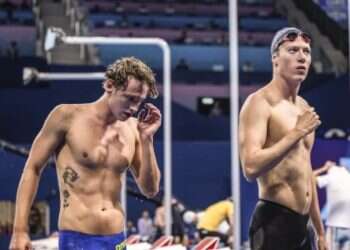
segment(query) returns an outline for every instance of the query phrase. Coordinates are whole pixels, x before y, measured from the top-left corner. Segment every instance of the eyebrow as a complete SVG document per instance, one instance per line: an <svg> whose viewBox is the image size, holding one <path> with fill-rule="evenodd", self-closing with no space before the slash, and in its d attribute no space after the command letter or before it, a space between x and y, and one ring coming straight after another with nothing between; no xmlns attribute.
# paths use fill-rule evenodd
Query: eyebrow
<svg viewBox="0 0 350 250"><path fill-rule="evenodd" d="M145 100L146 98L147 97L143 97L143 96L131 93L125 92L125 95L132 97L140 98L141 100Z"/></svg>
<svg viewBox="0 0 350 250"><path fill-rule="evenodd" d="M301 45L300 46L296 45L286 45L285 48L289 49L292 48L304 49L302 50L306 49L310 51L311 51L311 48L309 46L305 46Z"/></svg>

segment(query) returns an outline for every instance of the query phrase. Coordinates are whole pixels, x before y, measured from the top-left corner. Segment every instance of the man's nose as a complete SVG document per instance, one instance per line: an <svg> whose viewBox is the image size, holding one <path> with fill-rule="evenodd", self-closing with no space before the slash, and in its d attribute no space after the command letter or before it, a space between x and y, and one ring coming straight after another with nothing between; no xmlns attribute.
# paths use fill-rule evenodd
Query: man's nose
<svg viewBox="0 0 350 250"><path fill-rule="evenodd" d="M306 57L303 53L299 53L298 58L297 57L298 62L305 63L306 61Z"/></svg>
<svg viewBox="0 0 350 250"><path fill-rule="evenodd" d="M300 62L304 63L305 61L306 63L306 55L302 52L304 51L299 51L298 54L297 60Z"/></svg>
<svg viewBox="0 0 350 250"><path fill-rule="evenodd" d="M138 104L133 104L135 105L131 105L130 108L130 109L134 115L138 110L140 105Z"/></svg>

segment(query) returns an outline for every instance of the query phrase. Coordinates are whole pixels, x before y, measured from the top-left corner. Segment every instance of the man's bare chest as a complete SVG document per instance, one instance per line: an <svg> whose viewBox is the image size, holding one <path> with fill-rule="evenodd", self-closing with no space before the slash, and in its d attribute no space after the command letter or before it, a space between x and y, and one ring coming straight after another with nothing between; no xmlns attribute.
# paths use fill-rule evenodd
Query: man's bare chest
<svg viewBox="0 0 350 250"><path fill-rule="evenodd" d="M304 111L301 107L285 105L278 105L271 110L271 115L268 122L267 141L273 144L277 142L293 130L296 126L298 118ZM313 134L309 134L300 140L297 146L302 146L306 148L304 149L309 149L311 146Z"/></svg>
<svg viewBox="0 0 350 250"><path fill-rule="evenodd" d="M125 124L121 125L101 126L85 119L80 119L73 123L67 135L66 141L70 151L75 160L82 165L89 167L122 167L123 169L131 164L135 151L135 146L136 142L135 137L131 130L126 127Z"/></svg>

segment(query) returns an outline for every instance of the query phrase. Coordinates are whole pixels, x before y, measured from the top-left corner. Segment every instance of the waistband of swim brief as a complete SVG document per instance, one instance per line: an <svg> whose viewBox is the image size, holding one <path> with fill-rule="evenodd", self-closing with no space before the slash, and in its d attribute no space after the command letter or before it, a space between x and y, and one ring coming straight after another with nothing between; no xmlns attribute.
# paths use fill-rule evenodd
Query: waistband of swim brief
<svg viewBox="0 0 350 250"><path fill-rule="evenodd" d="M120 238L121 240L125 240L125 232L123 232L112 234L106 234L108 235L100 234L90 234L76 231L70 230L60 230L59 233L60 236L65 236L82 237L90 237L107 238Z"/></svg>
<svg viewBox="0 0 350 250"><path fill-rule="evenodd" d="M263 203L271 205L275 207L278 207L289 212L290 213L291 213L299 217L301 217L305 219L308 219L309 218L309 214L302 214L283 205L279 203L278 203L268 200L260 198L259 197L259 201L263 202Z"/></svg>

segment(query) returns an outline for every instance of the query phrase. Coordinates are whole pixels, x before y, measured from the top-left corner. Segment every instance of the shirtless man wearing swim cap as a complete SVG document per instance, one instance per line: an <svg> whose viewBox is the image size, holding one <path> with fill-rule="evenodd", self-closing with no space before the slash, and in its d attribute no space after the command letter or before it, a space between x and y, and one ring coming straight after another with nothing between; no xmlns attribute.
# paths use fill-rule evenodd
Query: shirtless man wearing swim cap
<svg viewBox="0 0 350 250"><path fill-rule="evenodd" d="M307 233L307 225L310 216L317 232L319 250L326 250L324 231L320 216L316 187L312 172L310 154L313 146L316 128L321 124L319 117L303 98L298 95L299 88L307 75L311 61L311 39L307 34L296 28L283 28L275 34L271 46L271 50L273 70L273 78L268 84L248 97L241 110L240 117L239 132L240 154L244 174L249 181L257 180L259 191L259 199L251 219L249 234L251 250L311 250L311 242Z"/></svg>

